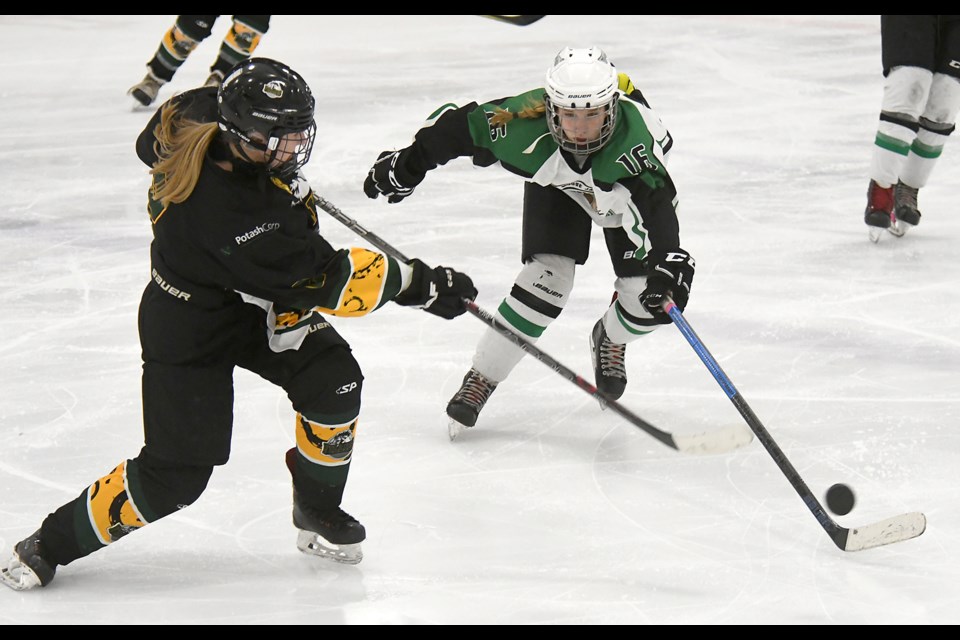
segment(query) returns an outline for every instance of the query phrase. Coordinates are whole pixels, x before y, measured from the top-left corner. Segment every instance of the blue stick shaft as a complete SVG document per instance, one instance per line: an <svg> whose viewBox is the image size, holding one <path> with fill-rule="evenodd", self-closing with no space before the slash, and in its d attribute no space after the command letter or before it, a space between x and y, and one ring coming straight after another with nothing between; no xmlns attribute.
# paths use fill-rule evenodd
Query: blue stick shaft
<svg viewBox="0 0 960 640"><path fill-rule="evenodd" d="M673 301L668 299L663 308L703 362L781 470L819 523L838 546L843 549L846 541L847 530L839 526L827 513L767 430L686 320L680 310Z"/></svg>

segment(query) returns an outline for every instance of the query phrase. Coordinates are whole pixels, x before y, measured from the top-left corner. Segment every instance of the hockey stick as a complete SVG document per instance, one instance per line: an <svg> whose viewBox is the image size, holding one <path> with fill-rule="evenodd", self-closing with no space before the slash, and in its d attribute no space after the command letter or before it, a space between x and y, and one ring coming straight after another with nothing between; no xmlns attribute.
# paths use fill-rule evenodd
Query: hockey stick
<svg viewBox="0 0 960 640"><path fill-rule="evenodd" d="M589 382L544 352L500 322L488 312L482 309L471 300L465 299L466 310L536 359L549 367L635 426L670 448L686 453L703 454L713 454L727 452L752 442L752 436L749 431L736 428L728 428L688 435L668 433L647 422L617 402L606 398ZM324 198L315 194L317 206L373 245L394 258L406 263L410 260L404 254L345 214L337 207Z"/></svg>
<svg viewBox="0 0 960 640"><path fill-rule="evenodd" d="M675 303L668 298L663 307L727 395L811 512L838 548L844 551L856 551L890 544L917 537L925 531L926 519L924 513L912 512L903 514L861 527L850 529L838 525L827 513L780 448L688 323Z"/></svg>
<svg viewBox="0 0 960 640"><path fill-rule="evenodd" d="M546 16L544 15L482 15L479 17L483 17L519 26L526 26L535 22Z"/></svg>

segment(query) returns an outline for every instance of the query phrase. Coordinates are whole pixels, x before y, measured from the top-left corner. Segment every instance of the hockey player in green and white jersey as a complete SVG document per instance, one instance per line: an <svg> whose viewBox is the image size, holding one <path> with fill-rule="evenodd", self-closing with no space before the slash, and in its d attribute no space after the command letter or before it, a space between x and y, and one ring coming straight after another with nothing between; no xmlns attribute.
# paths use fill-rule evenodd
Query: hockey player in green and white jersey
<svg viewBox="0 0 960 640"><path fill-rule="evenodd" d="M545 87L478 105L445 105L417 132L413 143L404 149L382 152L365 179L364 190L369 197L385 196L391 204L410 196L427 172L455 158L469 155L477 166L498 165L526 179L523 208L521 270L495 317L533 343L562 312L572 290L576 266L587 261L593 222L602 227L616 278L614 300L593 329L589 338L598 390L608 398L619 399L627 383L625 360L626 344L671 321L660 305L669 295L681 310L686 306L694 271L694 259L680 245L676 190L665 165L673 140L659 118L626 74L619 73L600 48L565 48L557 54L546 74ZM472 427L495 387L506 378L525 353L491 328L487 330L477 347L471 368L447 407L447 415L460 426Z"/></svg>

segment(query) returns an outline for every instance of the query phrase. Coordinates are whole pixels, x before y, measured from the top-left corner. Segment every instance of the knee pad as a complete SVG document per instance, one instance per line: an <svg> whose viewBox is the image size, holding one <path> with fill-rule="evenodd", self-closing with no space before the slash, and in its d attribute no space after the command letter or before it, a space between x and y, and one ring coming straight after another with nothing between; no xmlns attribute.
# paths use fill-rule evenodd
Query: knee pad
<svg viewBox="0 0 960 640"><path fill-rule="evenodd" d="M259 34L263 35L269 30L271 15L255 15L247 14L241 15L237 14L232 16L232 20L258 32Z"/></svg>
<svg viewBox="0 0 960 640"><path fill-rule="evenodd" d="M510 293L499 308L500 315L512 326L530 338L538 338L549 324L557 318L566 304L573 285L575 269L575 262L572 258L551 254L535 254L524 266L514 283Z"/></svg>
<svg viewBox="0 0 960 640"><path fill-rule="evenodd" d="M283 385L297 413L295 424L296 432L296 450L310 466L333 467L346 465L350 462L360 409L363 376L359 365L350 350L343 346L335 346L319 352L297 374Z"/></svg>
<svg viewBox="0 0 960 640"><path fill-rule="evenodd" d="M575 270L575 263L573 259L563 256L551 254L535 254L524 266L517 278L515 284L542 299L563 308L572 289Z"/></svg>
<svg viewBox="0 0 960 640"><path fill-rule="evenodd" d="M543 333L552 321L558 317L565 305L572 289L576 264L573 258L552 254L534 254L526 263L515 281L510 293L502 302L497 311L496 318L531 342L535 342ZM477 346L472 365L486 377L496 382L504 380L523 357L524 351L493 329L488 329L483 335Z"/></svg>
<svg viewBox="0 0 960 640"><path fill-rule="evenodd" d="M927 102L933 78L933 72L918 67L900 66L893 69L886 78L881 109L883 113L894 117L898 116L909 122L916 123L922 113Z"/></svg>
<svg viewBox="0 0 960 640"><path fill-rule="evenodd" d="M921 127L943 135L949 135L954 129L957 116L960 111L960 79L936 72L933 77L928 99L920 121Z"/></svg>
<svg viewBox="0 0 960 640"><path fill-rule="evenodd" d="M281 383L296 412L303 414L311 421L326 426L344 424L356 419L360 411L364 377L359 364L347 346L337 345L311 353L305 364L301 364L294 374Z"/></svg>
<svg viewBox="0 0 960 640"><path fill-rule="evenodd" d="M175 22L175 28L181 32L182 36L190 39L197 43L202 41L211 35L214 24L219 16L215 15L180 15Z"/></svg>

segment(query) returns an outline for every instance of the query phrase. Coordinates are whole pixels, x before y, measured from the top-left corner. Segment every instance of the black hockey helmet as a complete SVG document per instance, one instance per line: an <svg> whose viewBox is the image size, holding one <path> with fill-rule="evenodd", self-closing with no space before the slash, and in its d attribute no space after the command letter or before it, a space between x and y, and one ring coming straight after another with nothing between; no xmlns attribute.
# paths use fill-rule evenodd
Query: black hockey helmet
<svg viewBox="0 0 960 640"><path fill-rule="evenodd" d="M268 58L250 58L233 67L225 76L218 93L218 125L229 138L265 153L266 159L253 161L243 150L243 145L237 145L246 161L266 164L268 172L283 175L290 174L306 164L309 159L315 137L315 100L309 87L301 76L285 64Z"/></svg>

